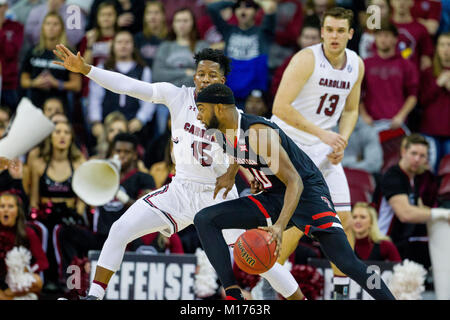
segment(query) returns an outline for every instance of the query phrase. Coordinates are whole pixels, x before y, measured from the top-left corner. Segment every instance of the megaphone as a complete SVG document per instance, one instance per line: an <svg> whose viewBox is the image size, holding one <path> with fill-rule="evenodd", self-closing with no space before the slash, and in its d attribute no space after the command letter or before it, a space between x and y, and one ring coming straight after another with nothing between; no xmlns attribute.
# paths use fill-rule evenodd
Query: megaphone
<svg viewBox="0 0 450 320"><path fill-rule="evenodd" d="M23 155L37 145L49 135L54 129L55 125L43 114L42 110L35 107L28 98L25 97L21 99L14 118L5 137L0 140L0 156L11 160L15 158Z"/></svg>
<svg viewBox="0 0 450 320"><path fill-rule="evenodd" d="M120 169L121 165L117 155L114 159L105 160L93 159L85 162L75 170L72 181L72 187L76 195L83 201L89 205L94 206L101 206L111 201L117 194L120 184Z"/></svg>
<svg viewBox="0 0 450 320"><path fill-rule="evenodd" d="M429 247L430 258L432 265L433 281L437 300L450 300L450 224L444 220L436 220L427 222L428 235L429 239L428 245Z"/></svg>

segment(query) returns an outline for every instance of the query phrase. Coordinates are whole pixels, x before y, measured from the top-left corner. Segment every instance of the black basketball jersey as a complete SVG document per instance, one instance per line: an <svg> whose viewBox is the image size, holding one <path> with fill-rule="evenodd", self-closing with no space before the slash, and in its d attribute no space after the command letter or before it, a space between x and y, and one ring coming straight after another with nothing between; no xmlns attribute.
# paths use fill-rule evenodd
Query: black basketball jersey
<svg viewBox="0 0 450 320"><path fill-rule="evenodd" d="M221 144L225 152L233 157L235 162L248 169L253 175L263 186L266 191L277 192L284 192L286 187L284 183L276 177L276 176L269 168L263 157L258 155L250 148L249 141L249 130L250 126L259 123L270 127L276 130L280 138L281 145L288 155L291 161L297 170L303 181L305 190L310 186L315 186L322 185L328 189L325 181L321 173L310 158L273 122L263 117L251 115L239 112L238 136L233 144L222 134L223 140Z"/></svg>

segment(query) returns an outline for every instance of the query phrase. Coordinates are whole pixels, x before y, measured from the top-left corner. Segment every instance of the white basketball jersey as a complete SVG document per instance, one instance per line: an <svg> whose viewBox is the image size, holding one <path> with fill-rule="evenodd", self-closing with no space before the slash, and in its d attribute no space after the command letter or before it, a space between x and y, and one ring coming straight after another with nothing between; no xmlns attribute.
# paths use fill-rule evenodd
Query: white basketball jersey
<svg viewBox="0 0 450 320"><path fill-rule="evenodd" d="M198 111L196 107L194 95L195 88L184 86L180 88L168 83L152 83L153 97L152 102L164 104L169 108L171 116L171 136L173 143L173 152L176 168L175 166L176 174L174 179L182 179L202 183L215 184L217 177L225 173L228 167L228 158L223 152L222 148L216 143L214 143L214 137L207 134L205 127L197 118Z"/></svg>
<svg viewBox="0 0 450 320"><path fill-rule="evenodd" d="M346 65L341 69L334 69L326 57L323 50L322 43L308 47L314 53L315 63L314 70L310 77L296 98L292 103L292 106L309 121L322 128L328 130L332 129L337 123L342 113L348 96L358 78L359 72L359 62L358 55L353 51L349 49L345 49L346 55ZM272 119L282 130L298 144L312 145L320 142L319 138L289 125L274 115Z"/></svg>

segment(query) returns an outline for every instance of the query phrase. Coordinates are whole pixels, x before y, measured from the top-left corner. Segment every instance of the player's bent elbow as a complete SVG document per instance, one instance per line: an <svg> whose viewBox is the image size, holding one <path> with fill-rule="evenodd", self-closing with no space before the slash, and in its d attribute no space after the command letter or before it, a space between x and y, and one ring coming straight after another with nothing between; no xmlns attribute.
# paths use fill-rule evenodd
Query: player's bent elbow
<svg viewBox="0 0 450 320"><path fill-rule="evenodd" d="M289 115L289 110L288 105L287 105L284 103L274 103L272 111L272 114L283 120L285 119L283 118L287 118L288 113Z"/></svg>

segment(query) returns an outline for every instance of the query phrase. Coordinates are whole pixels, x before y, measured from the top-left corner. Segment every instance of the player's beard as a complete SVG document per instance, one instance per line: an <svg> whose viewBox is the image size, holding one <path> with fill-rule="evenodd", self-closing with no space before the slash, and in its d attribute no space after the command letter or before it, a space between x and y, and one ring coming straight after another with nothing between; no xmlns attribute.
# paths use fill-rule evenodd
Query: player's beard
<svg viewBox="0 0 450 320"><path fill-rule="evenodd" d="M218 119L217 118L214 113L211 118L208 125L205 124L206 129L218 129L219 125Z"/></svg>

